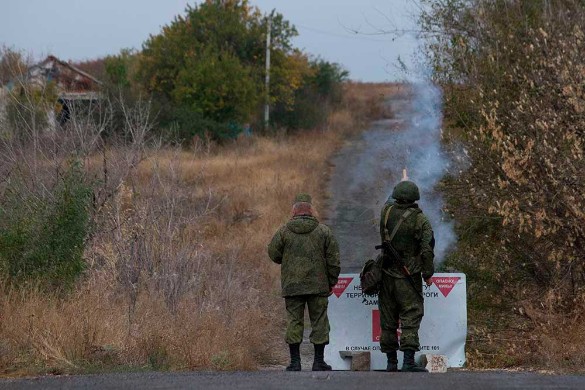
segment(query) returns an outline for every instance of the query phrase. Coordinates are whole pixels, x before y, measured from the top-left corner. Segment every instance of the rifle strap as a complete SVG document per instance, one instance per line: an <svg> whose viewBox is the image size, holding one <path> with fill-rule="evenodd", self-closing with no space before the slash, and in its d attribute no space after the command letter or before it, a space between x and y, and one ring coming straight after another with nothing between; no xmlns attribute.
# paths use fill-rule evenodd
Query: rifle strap
<svg viewBox="0 0 585 390"><path fill-rule="evenodd" d="M384 220L384 225L385 241L391 242L398 230L403 221L404 221L413 213L413 209L406 209L395 226L391 234L388 234L387 224L390 212L393 206L394 205L390 206L386 212Z"/></svg>

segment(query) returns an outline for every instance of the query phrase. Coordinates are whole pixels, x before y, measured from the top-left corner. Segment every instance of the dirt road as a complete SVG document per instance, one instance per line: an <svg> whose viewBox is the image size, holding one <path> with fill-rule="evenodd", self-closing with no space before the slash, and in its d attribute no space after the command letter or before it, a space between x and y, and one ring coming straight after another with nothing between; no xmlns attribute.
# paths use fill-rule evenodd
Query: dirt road
<svg viewBox="0 0 585 390"><path fill-rule="evenodd" d="M396 150L392 137L401 131L405 119L402 116L409 101L399 95L387 103L394 119L387 119L374 122L369 130L350 140L346 144L334 157L332 161L334 166L328 192L332 194L328 207L328 218L326 222L333 230L340 243L342 273L359 272L366 259L375 257L378 253L373 247L379 244L378 224L381 207L387 199L395 183L399 181L403 166L389 166L389 160L398 161L405 159L405 150Z"/></svg>

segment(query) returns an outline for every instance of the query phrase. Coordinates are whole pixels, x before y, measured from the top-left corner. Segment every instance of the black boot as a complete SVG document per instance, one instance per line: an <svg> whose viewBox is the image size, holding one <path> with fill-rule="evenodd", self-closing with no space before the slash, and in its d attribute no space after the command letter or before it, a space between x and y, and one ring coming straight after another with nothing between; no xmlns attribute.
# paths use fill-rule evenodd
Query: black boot
<svg viewBox="0 0 585 390"><path fill-rule="evenodd" d="M393 351L386 354L387 356L387 366L386 371L389 372L396 372L398 371L398 367L397 352Z"/></svg>
<svg viewBox="0 0 585 390"><path fill-rule="evenodd" d="M312 371L328 371L332 370L332 367L325 362L324 359L324 354L325 344L314 344L314 362L312 367Z"/></svg>
<svg viewBox="0 0 585 390"><path fill-rule="evenodd" d="M295 343L297 344L289 344L290 354L290 361L291 359L290 365L286 367L286 371L301 371L301 366L300 347L300 343Z"/></svg>
<svg viewBox="0 0 585 390"><path fill-rule="evenodd" d="M414 360L415 351L413 350L404 350L404 356L403 365L401 371L404 372L429 372L425 368L417 365Z"/></svg>

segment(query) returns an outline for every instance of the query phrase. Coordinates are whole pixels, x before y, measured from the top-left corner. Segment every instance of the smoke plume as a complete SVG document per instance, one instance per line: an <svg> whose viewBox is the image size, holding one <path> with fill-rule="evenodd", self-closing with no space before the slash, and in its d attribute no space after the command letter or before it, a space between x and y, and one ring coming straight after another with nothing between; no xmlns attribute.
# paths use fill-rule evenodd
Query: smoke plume
<svg viewBox="0 0 585 390"><path fill-rule="evenodd" d="M436 259L436 265L442 263L448 250L455 243L456 239L452 222L446 218L443 209L443 200L441 194L435 189L438 183L448 170L449 166L449 159L443 151L441 146L442 126L442 94L439 88L427 81L419 81L411 82L410 95L406 104L398 115L403 121L403 130L397 132L390 135L393 144L392 149L400 152L392 154L397 158L388 158L386 162L392 167L401 167L406 168L409 179L413 181L418 185L421 192L420 206L428 217L435 233L436 245L435 249ZM388 188L389 194L393 188ZM397 173L403 172L399 168Z"/></svg>

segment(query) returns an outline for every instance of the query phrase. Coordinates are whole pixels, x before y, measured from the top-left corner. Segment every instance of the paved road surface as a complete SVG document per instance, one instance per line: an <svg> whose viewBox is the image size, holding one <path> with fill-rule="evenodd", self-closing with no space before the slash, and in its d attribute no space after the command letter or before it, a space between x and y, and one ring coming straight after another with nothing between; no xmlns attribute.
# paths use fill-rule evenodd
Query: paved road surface
<svg viewBox="0 0 585 390"><path fill-rule="evenodd" d="M372 372L343 372L321 373L304 372L293 373L264 371L260 372L213 373L206 372L196 373L139 373L37 378L33 379L0 381L0 389L116 389L277 389L281 390L292 389L318 389L322 390L333 389L412 389L437 390L470 389L476 390L489 389L585 389L585 376L552 376L533 373L492 372L452 372L444 374L396 373Z"/></svg>

